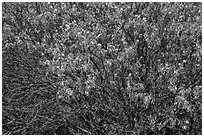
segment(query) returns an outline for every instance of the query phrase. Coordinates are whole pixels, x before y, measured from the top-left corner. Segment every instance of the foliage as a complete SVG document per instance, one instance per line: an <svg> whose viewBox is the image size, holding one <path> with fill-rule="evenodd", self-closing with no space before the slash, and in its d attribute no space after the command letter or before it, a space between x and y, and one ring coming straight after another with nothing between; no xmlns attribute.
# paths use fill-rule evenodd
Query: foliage
<svg viewBox="0 0 204 137"><path fill-rule="evenodd" d="M61 3L3 3L2 10L2 45L3 55L2 64L3 68L2 75L2 110L3 134L104 134L202 134L202 88L201 48L202 44L201 19L201 3L85 3Z"/></svg>

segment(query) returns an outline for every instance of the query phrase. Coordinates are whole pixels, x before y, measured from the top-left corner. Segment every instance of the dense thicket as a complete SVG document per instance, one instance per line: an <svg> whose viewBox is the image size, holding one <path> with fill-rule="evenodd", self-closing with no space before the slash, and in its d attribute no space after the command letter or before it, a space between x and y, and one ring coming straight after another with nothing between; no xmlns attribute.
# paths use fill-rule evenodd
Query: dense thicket
<svg viewBox="0 0 204 137"><path fill-rule="evenodd" d="M2 8L2 87L2 134L105 134L194 134L202 134L202 83L201 48L202 44L201 19L201 3L192 3L3 3Z"/></svg>

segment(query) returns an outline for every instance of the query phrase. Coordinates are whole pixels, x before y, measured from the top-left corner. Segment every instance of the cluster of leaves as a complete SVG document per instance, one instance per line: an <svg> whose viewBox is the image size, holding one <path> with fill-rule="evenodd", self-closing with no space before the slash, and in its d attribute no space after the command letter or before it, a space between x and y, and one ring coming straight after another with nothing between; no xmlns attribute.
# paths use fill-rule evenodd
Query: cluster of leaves
<svg viewBox="0 0 204 137"><path fill-rule="evenodd" d="M3 96L3 134L202 134L202 105L201 86L202 82L201 49L202 44L201 21L201 3L3 3L2 11L3 39L3 76L2 90Z"/></svg>

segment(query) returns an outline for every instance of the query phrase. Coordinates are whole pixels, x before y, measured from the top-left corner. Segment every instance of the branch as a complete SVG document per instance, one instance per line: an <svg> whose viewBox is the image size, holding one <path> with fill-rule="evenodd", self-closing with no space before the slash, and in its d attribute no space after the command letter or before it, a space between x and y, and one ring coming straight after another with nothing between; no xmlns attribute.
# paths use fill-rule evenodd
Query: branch
<svg viewBox="0 0 204 137"><path fill-rule="evenodd" d="M91 62L92 62L98 71L101 72L101 71L95 61L91 56L90 58Z"/></svg>

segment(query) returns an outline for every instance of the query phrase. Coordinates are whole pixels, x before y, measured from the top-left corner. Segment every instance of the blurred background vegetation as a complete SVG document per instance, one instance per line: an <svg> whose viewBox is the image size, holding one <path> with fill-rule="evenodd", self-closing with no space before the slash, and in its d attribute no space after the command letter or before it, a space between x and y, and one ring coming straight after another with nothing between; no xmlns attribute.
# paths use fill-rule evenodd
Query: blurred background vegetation
<svg viewBox="0 0 204 137"><path fill-rule="evenodd" d="M201 3L104 3L13 3L2 3L2 102L2 133L15 135L19 134L23 135L32 134L38 135L67 134L89 134L94 135L129 134L142 135L146 134L161 135L165 134L174 135L187 134L191 135L202 134L202 71L201 60L202 32L201 28L202 20Z"/></svg>

